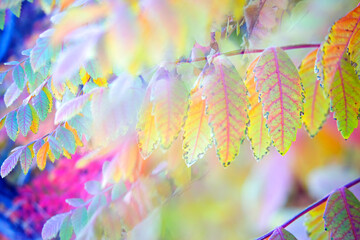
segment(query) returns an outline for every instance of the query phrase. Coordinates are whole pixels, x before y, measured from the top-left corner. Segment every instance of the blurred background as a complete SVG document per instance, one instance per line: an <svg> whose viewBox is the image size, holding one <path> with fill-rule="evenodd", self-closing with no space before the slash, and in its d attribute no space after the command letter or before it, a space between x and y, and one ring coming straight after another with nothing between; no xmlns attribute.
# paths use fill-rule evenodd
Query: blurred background
<svg viewBox="0 0 360 240"><path fill-rule="evenodd" d="M253 156L249 141L245 140L241 147L239 156L229 167L224 168L217 159L214 148L210 149L204 158L188 169L182 158L181 135L168 151L157 150L145 163L136 163L140 173L130 178L130 182L140 179L143 187L123 201L118 203L114 201L99 216L92 227L96 238L99 225L110 240L123 237L129 239L253 239L262 235L288 220L306 207L335 189L360 176L360 130L356 129L348 140L344 140L337 129L336 123L331 113L321 131L311 140L304 128L298 131L297 138L286 155L282 156L272 147L267 155L259 162ZM40 239L42 226L51 216L72 209L64 200L70 198L91 198L84 188L84 183L90 180L101 180L103 162L112 159L111 155L101 155L87 162L88 151L84 146L70 159L61 159L54 164L48 164L46 170L41 172L35 167L25 176L19 166L5 179L0 179L0 239ZM319 43L323 41L333 23L357 5L358 1L317 0L297 1L291 13L285 16L279 29L272 35L260 44L258 48L272 45L279 46L301 43ZM4 30L0 32L0 63L22 59L21 51L32 47L40 33L49 28L51 19L43 11L40 3L23 2L20 19L7 10ZM4 161L15 146L22 145L43 135L53 129L54 116L50 116L46 121L41 124L38 136L19 137L15 143L8 138L4 128L0 133L0 164ZM287 229L300 239L307 239L306 231L303 225L304 219L300 218ZM241 39L232 38L218 43L223 52L239 49ZM233 56L231 60L240 72L257 55L248 55L243 57ZM11 79L6 79L0 87L0 117L12 109L6 109L2 98L6 89L11 83ZM309 50L293 50L288 52L297 67ZM359 199L360 185L350 189ZM157 173L159 167L165 170L165 176ZM127 146L133 146L131 141ZM1 63L0 70L4 67Z"/></svg>

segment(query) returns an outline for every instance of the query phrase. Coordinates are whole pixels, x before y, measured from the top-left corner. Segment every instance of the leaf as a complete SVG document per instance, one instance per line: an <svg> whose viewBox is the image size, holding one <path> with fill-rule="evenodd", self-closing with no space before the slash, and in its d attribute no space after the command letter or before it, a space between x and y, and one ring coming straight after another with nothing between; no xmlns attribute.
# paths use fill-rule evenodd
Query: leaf
<svg viewBox="0 0 360 240"><path fill-rule="evenodd" d="M56 139L52 136L49 136L48 139L49 144L50 148L51 151L55 158L55 159L59 159L59 158L63 151L60 145Z"/></svg>
<svg viewBox="0 0 360 240"><path fill-rule="evenodd" d="M119 182L119 183L114 184L113 188L111 192L111 201L115 201L116 200L122 195L125 193L126 193L127 189L124 183L123 182Z"/></svg>
<svg viewBox="0 0 360 240"><path fill-rule="evenodd" d="M13 170L17 163L19 159L20 155L22 151L20 150L13 152L8 158L7 157L4 161L1 167L1 177L4 178Z"/></svg>
<svg viewBox="0 0 360 240"><path fill-rule="evenodd" d="M60 236L60 240L70 240L72 236L73 232L73 229L70 216L69 215L65 217L61 226L59 236Z"/></svg>
<svg viewBox="0 0 360 240"><path fill-rule="evenodd" d="M31 109L29 105L27 104L25 105L20 106L17 112L17 119L20 131L24 137L26 137L28 132L29 131L32 124L33 119Z"/></svg>
<svg viewBox="0 0 360 240"><path fill-rule="evenodd" d="M147 91L139 113L139 117L137 125L138 143L139 148L141 155L146 160L156 148L159 138L158 132L156 130L155 122L155 118L152 113L153 105L150 100L150 95L151 91Z"/></svg>
<svg viewBox="0 0 360 240"><path fill-rule="evenodd" d="M247 135L251 143L252 148L255 158L259 160L268 152L272 141L271 140L268 129L266 125L266 120L262 113L262 106L259 100L259 95L257 91L256 92L256 87L254 69L258 61L259 57L251 63L247 70L247 72L245 84L249 92L249 100L251 108L248 111L249 118L249 122L247 131Z"/></svg>
<svg viewBox="0 0 360 240"><path fill-rule="evenodd" d="M281 48L267 48L262 54L255 67L256 90L259 92L263 108L263 115L266 119L266 121L273 144L280 154L284 155L290 147L292 141L295 141L296 137L297 129L301 127L301 116L303 113L303 94L299 75L296 68L286 53Z"/></svg>
<svg viewBox="0 0 360 240"><path fill-rule="evenodd" d="M16 65L14 69L13 70L12 74L13 80L14 81L16 85L19 89L21 92L24 89L25 85L25 73L21 65Z"/></svg>
<svg viewBox="0 0 360 240"><path fill-rule="evenodd" d="M8 88L5 93L4 97L4 101L6 106L7 107L11 106L14 102L20 95L22 91L19 90L15 83L12 83Z"/></svg>
<svg viewBox="0 0 360 240"><path fill-rule="evenodd" d="M44 224L41 235L44 240L51 239L56 237L59 231L64 220L69 214L70 213L61 213L63 214L58 214L52 217Z"/></svg>
<svg viewBox="0 0 360 240"><path fill-rule="evenodd" d="M325 231L323 215L325 210L326 202L323 203L307 213L305 216L305 225L308 235L309 236L311 240L325 240L329 239L329 233Z"/></svg>
<svg viewBox="0 0 360 240"><path fill-rule="evenodd" d="M12 66L10 65L17 65L20 63L17 61L9 61L11 62L6 62L3 64L7 66L8 65Z"/></svg>
<svg viewBox="0 0 360 240"><path fill-rule="evenodd" d="M9 8L12 13L17 17L19 18L20 17L22 2L21 0L18 4L14 5Z"/></svg>
<svg viewBox="0 0 360 240"><path fill-rule="evenodd" d="M85 207L82 207L75 210L71 217L71 220L75 234L78 235L81 231L86 225L88 220L88 216L87 211Z"/></svg>
<svg viewBox="0 0 360 240"><path fill-rule="evenodd" d="M67 121L79 113L87 102L88 102L90 95L91 94L85 94L83 95L75 98L61 105L61 107L56 111L55 118L55 124L59 124L61 122Z"/></svg>
<svg viewBox="0 0 360 240"><path fill-rule="evenodd" d="M83 146L83 144L76 130L77 129L75 129L68 124L68 122L65 123L65 128L72 132L75 138L75 142L76 146Z"/></svg>
<svg viewBox="0 0 360 240"><path fill-rule="evenodd" d="M75 207L80 207L84 205L85 205L85 203L83 199L79 198L69 198L71 199L67 199L64 201L70 205L70 206Z"/></svg>
<svg viewBox="0 0 360 240"><path fill-rule="evenodd" d="M269 240L296 240L295 236L293 235L289 232L283 228L281 227L277 228L276 228L273 233L270 237Z"/></svg>
<svg viewBox="0 0 360 240"><path fill-rule="evenodd" d="M341 66L335 74L331 89L330 95L330 99L331 111L334 112L334 118L337 119L337 125L339 130L344 138L344 139L348 139L353 131L358 125L358 120L360 104L360 82L356 75L355 71L348 60L348 56L345 54L341 61Z"/></svg>
<svg viewBox="0 0 360 240"><path fill-rule="evenodd" d="M41 147L37 153L36 158L37 162L37 166L38 166L40 170L44 170L46 165L46 159L47 153L49 149L49 142L45 142Z"/></svg>
<svg viewBox="0 0 360 240"><path fill-rule="evenodd" d="M9 70L1 72L0 73L0 84L2 84L4 79L9 71Z"/></svg>
<svg viewBox="0 0 360 240"><path fill-rule="evenodd" d="M53 103L53 97L48 88L45 87L41 90L43 90L48 98L49 102L49 107L48 112L50 113L52 111Z"/></svg>
<svg viewBox="0 0 360 240"><path fill-rule="evenodd" d="M318 49L315 49L306 56L303 60L299 69L299 73L304 89L305 94L304 111L304 115L302 118L306 129L310 136L313 137L316 135L326 121L329 111L329 98L327 98L323 90L320 86L320 81L318 80L314 70Z"/></svg>
<svg viewBox="0 0 360 240"><path fill-rule="evenodd" d="M88 62L87 62L85 66L85 69L87 73L92 77L90 78L97 79L103 77L99 67L99 65L96 61L92 60Z"/></svg>
<svg viewBox="0 0 360 240"><path fill-rule="evenodd" d="M39 117L41 121L44 121L47 117L50 107L50 102L48 97L44 90L41 90L38 95L36 95L33 99L33 105L38 114Z"/></svg>
<svg viewBox="0 0 360 240"><path fill-rule="evenodd" d="M223 56L217 56L210 65L206 66L201 74L202 80L201 86L203 89L203 96L206 100L207 113L209 117L208 120L210 126L214 137L217 150L217 155L224 166L228 166L238 154L239 149L244 136L246 125L248 121L247 111L248 101L246 95L246 88L235 68L228 59Z"/></svg>
<svg viewBox="0 0 360 240"><path fill-rule="evenodd" d="M25 175L27 174L31 166L33 160L31 151L29 147L24 147L21 152L20 157L20 159L21 167Z"/></svg>
<svg viewBox="0 0 360 240"><path fill-rule="evenodd" d="M66 90L65 85L64 83L58 84L60 85L55 85L53 80L51 80L51 90L53 94L54 97L58 100L62 100L63 96L64 96Z"/></svg>
<svg viewBox="0 0 360 240"><path fill-rule="evenodd" d="M8 113L5 121L5 125L8 136L14 141L15 141L17 137L19 132L18 128L17 117L17 113L16 111L12 111Z"/></svg>
<svg viewBox="0 0 360 240"><path fill-rule="evenodd" d="M25 62L24 67L27 79L29 83L30 84L34 84L35 82L36 77L35 73L34 73L30 63L30 61L28 58Z"/></svg>
<svg viewBox="0 0 360 240"><path fill-rule="evenodd" d="M59 50L59 47L54 47L50 45L50 38L48 37L41 37L37 39L36 44L32 50L31 49L30 58L31 65L34 71L37 72L41 67L45 66L47 62L51 61L52 58L55 58L55 56Z"/></svg>
<svg viewBox="0 0 360 240"><path fill-rule="evenodd" d="M88 216L89 218L100 208L106 205L107 201L106 200L106 196L105 198L104 194L100 194L96 196L92 199L92 200L88 208Z"/></svg>
<svg viewBox="0 0 360 240"><path fill-rule="evenodd" d="M355 197L353 193L346 188L342 187L330 195L327 202L324 214L325 225L325 229L330 232L330 239L360 239L360 204L359 200Z"/></svg>
<svg viewBox="0 0 360 240"><path fill-rule="evenodd" d="M206 101L202 97L203 89L199 89L199 84L191 92L191 94L187 116L184 127L183 142L183 158L188 167L190 166L203 157L207 150L207 149L211 147L212 141L211 133L211 129L208 124L208 116L206 113Z"/></svg>
<svg viewBox="0 0 360 240"><path fill-rule="evenodd" d="M4 30L5 22L5 12L4 10L0 10L0 30ZM0 77L0 85L2 81L1 80L1 76ZM0 74L1 75L1 73Z"/></svg>
<svg viewBox="0 0 360 240"><path fill-rule="evenodd" d="M35 109L32 105L29 104L28 106L30 107L32 116L32 123L30 127L30 129L35 135L38 131L39 127L39 117Z"/></svg>
<svg viewBox="0 0 360 240"><path fill-rule="evenodd" d="M33 146L33 150L36 154L38 152L40 148L44 145L45 141L42 139L40 139L36 141Z"/></svg>
<svg viewBox="0 0 360 240"><path fill-rule="evenodd" d="M76 149L75 140L74 136L72 132L65 128L60 126L60 127L57 128L56 133L56 138L61 144L63 148L71 154L74 154Z"/></svg>
<svg viewBox="0 0 360 240"><path fill-rule="evenodd" d="M5 122L7 115L3 116L0 120L0 130L4 127L5 123Z"/></svg>
<svg viewBox="0 0 360 240"><path fill-rule="evenodd" d="M90 130L90 126L91 122L88 117L77 115L70 120L68 121L69 125L73 127L77 132L80 139L81 139L84 134L86 138L88 141L90 138L90 133L89 135Z"/></svg>
<svg viewBox="0 0 360 240"><path fill-rule="evenodd" d="M248 4L244 9L244 13L246 24L248 37L251 43L256 43L268 36L271 31L279 26L281 22L283 15L288 7L288 0L283 0L279 1L275 0L251 0Z"/></svg>
<svg viewBox="0 0 360 240"><path fill-rule="evenodd" d="M323 82L326 92L326 93L330 95L331 103L330 111L334 112L334 116L337 120L338 128L344 138L347 139L358 125L359 105L358 101L359 97L360 84L359 79L351 65L347 51L350 41L358 35L358 30L360 27L360 6L357 7L335 23L331 28L330 32L322 46L321 54L319 54L318 67L320 71L320 75L324 75ZM351 49L352 57L356 56L356 52L354 52L354 46L357 41L353 39Z"/></svg>
<svg viewBox="0 0 360 240"><path fill-rule="evenodd" d="M359 77L360 75L360 50L359 52L360 46L360 25L358 24L357 23L357 28L355 29L351 38L348 46L348 50L350 57L351 62L355 69ZM358 17L360 18L360 14L359 5L357 8Z"/></svg>
<svg viewBox="0 0 360 240"><path fill-rule="evenodd" d="M98 194L101 190L101 186L100 182L93 180L91 181L89 181L85 183L85 190L90 194L94 195Z"/></svg>
<svg viewBox="0 0 360 240"><path fill-rule="evenodd" d="M335 80L335 75L342 67L341 60L346 53L351 39L354 35L356 29L360 27L359 23L360 21L360 5L350 12L345 16L337 21L331 28L326 40L322 45L321 52L319 62L321 63L319 66L324 75L323 81L326 92L329 93L331 89L333 81Z"/></svg>
<svg viewBox="0 0 360 240"><path fill-rule="evenodd" d="M155 73L152 79L154 83L151 94L153 106L153 114L155 118L155 125L159 135L161 145L164 149L168 149L177 137L183 124L188 104L187 97L188 99L188 91L184 80L174 71L169 71L162 67Z"/></svg>

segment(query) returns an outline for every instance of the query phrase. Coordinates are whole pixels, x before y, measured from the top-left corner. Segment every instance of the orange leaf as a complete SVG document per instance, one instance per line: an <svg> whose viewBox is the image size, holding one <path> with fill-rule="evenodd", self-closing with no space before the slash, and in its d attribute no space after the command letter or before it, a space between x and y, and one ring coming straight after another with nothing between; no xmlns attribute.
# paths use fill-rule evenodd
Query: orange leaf
<svg viewBox="0 0 360 240"><path fill-rule="evenodd" d="M44 169L46 165L46 159L47 153L49 149L49 142L44 142L46 143L42 145L37 154L37 164L40 170L44 170Z"/></svg>

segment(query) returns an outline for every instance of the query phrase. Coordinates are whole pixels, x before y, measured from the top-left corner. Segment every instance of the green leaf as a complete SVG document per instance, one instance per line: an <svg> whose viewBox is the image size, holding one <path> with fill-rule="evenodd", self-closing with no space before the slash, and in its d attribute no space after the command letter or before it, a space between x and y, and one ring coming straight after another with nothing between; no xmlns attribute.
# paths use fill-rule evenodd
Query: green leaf
<svg viewBox="0 0 360 240"><path fill-rule="evenodd" d="M31 166L33 159L31 151L29 147L26 147L21 151L20 158L21 167L25 175L27 174Z"/></svg>
<svg viewBox="0 0 360 240"><path fill-rule="evenodd" d="M70 214L68 213L61 213L63 214L58 214L52 217L44 224L41 235L44 240L55 238L60 230L61 227L65 218Z"/></svg>
<svg viewBox="0 0 360 240"><path fill-rule="evenodd" d="M67 129L63 127L58 127L58 128L56 131L56 138L61 144L70 154L74 154L76 150L75 138L72 132Z"/></svg>
<svg viewBox="0 0 360 240"><path fill-rule="evenodd" d="M72 118L72 119L68 121L69 125L73 127L78 133L78 135L81 139L84 134L86 138L88 141L90 138L90 131L91 121L88 117L84 116L77 115Z"/></svg>
<svg viewBox="0 0 360 240"><path fill-rule="evenodd" d="M256 89L255 75L253 71L257 63L259 58L256 58L250 65L247 70L246 79L245 83L249 94L249 100L251 108L249 108L248 112L249 118L249 122L247 130L247 135L250 141L254 156L258 160L262 159L263 156L267 154L271 145L272 140L269 134L269 130L266 125L266 120L262 112L263 110L261 102L259 102L259 94Z"/></svg>
<svg viewBox="0 0 360 240"><path fill-rule="evenodd" d="M23 90L25 86L25 74L24 70L21 65L17 65L13 70L12 76L15 83L19 89L19 90Z"/></svg>
<svg viewBox="0 0 360 240"><path fill-rule="evenodd" d="M22 1L19 1L19 3L15 5L14 5L9 8L12 13L17 17L19 18L21 13Z"/></svg>
<svg viewBox="0 0 360 240"><path fill-rule="evenodd" d="M259 59L254 70L256 82L256 90L259 92L263 108L263 114L266 119L266 121L273 144L280 154L284 155L289 149L293 141L295 141L297 133L297 129L301 127L302 124L301 117L303 113L303 92L298 71L289 57L281 48L276 48L272 47L264 50Z"/></svg>
<svg viewBox="0 0 360 240"><path fill-rule="evenodd" d="M329 235L324 226L325 225L323 217L325 209L326 203L327 202L325 202L313 209L305 215L305 225L308 235L309 236L311 240L325 240L329 239Z"/></svg>
<svg viewBox="0 0 360 240"><path fill-rule="evenodd" d="M107 201L106 200L106 196L105 198L104 194L98 194L100 195L96 195L92 200L88 208L88 215L90 219L94 213L100 208L106 205Z"/></svg>
<svg viewBox="0 0 360 240"><path fill-rule="evenodd" d="M8 136L14 141L15 141L17 137L19 132L18 128L17 117L17 112L15 111L13 111L8 113L5 121L5 125L7 132Z"/></svg>
<svg viewBox="0 0 360 240"><path fill-rule="evenodd" d="M330 101L328 97L327 98L324 92L324 89L320 87L320 82L317 78L317 76L314 71L315 63L318 50L319 49L315 49L306 56L303 60L299 69L299 73L304 88L305 96L304 111L304 115L302 119L306 129L310 136L314 137L321 128L325 122L329 113L329 109Z"/></svg>
<svg viewBox="0 0 360 240"><path fill-rule="evenodd" d="M325 229L330 232L331 239L360 239L360 203L353 193L346 188L342 187L334 192L329 196L324 214L325 224Z"/></svg>
<svg viewBox="0 0 360 240"><path fill-rule="evenodd" d="M69 215L64 218L66 219L64 219L60 229L60 235L59 233L60 239L61 240L70 240L72 236L73 232L73 229L70 216Z"/></svg>
<svg viewBox="0 0 360 240"><path fill-rule="evenodd" d="M34 73L30 63L30 61L31 60L27 59L24 64L24 67L27 79L30 85L31 83L31 85L35 84L35 81L36 77L35 73Z"/></svg>
<svg viewBox="0 0 360 240"><path fill-rule="evenodd" d="M59 109L57 109L55 116L55 124L66 121L70 119L79 113L87 102L88 102L88 100L91 95L89 94L85 94L83 95L75 98L61 105Z"/></svg>
<svg viewBox="0 0 360 240"><path fill-rule="evenodd" d="M169 148L180 132L181 128L184 123L184 119L186 115L186 111L188 107L188 99L189 91L187 90L185 81L175 71L164 68L159 68L152 78L154 82L151 95L153 106L153 114L155 118L155 125L159 135L161 146L165 149Z"/></svg>
<svg viewBox="0 0 360 240"><path fill-rule="evenodd" d="M123 194L127 191L125 184L123 182L119 182L119 183L114 184L114 186L111 192L111 200L114 201L117 199Z"/></svg>
<svg viewBox="0 0 360 240"><path fill-rule="evenodd" d="M21 94L22 91L19 90L15 83L12 83L8 88L5 93L4 97L4 101L6 106L7 107L11 106Z"/></svg>
<svg viewBox="0 0 360 240"><path fill-rule="evenodd" d="M65 202L71 206L74 207L79 207L84 205L85 203L83 199L79 198L69 198L71 199L66 199Z"/></svg>
<svg viewBox="0 0 360 240"><path fill-rule="evenodd" d="M17 61L11 61L9 62L5 62L4 65L11 65L9 66L13 65L17 65L20 63Z"/></svg>
<svg viewBox="0 0 360 240"><path fill-rule="evenodd" d="M203 90L202 96L205 98L208 117L208 122L212 130L215 142L218 157L223 166L228 166L235 158L238 154L241 143L245 135L246 124L248 121L247 110L248 104L246 87L243 81L240 77L234 66L229 59L223 56L218 56L213 59L213 62L206 66L201 74L202 79L201 86Z"/></svg>
<svg viewBox="0 0 360 240"><path fill-rule="evenodd" d="M277 228L276 228L270 237L269 240L296 240L295 236L293 235L289 232L283 228L281 227Z"/></svg>
<svg viewBox="0 0 360 240"><path fill-rule="evenodd" d="M43 139L38 139L40 140L37 140L33 146L33 149L35 154L36 156L36 154L45 142Z"/></svg>
<svg viewBox="0 0 360 240"><path fill-rule="evenodd" d="M75 234L78 235L81 231L86 225L88 221L88 216L87 211L85 207L82 207L77 209L72 213L71 220Z"/></svg>
<svg viewBox="0 0 360 240"><path fill-rule="evenodd" d="M20 150L18 150L13 153L7 158L4 161L1 167L1 177L3 178L7 176L13 169L16 165L19 159L20 155L22 151Z"/></svg>
<svg viewBox="0 0 360 240"><path fill-rule="evenodd" d="M0 10L0 30L3 30L5 25L5 15L6 17L5 12L4 10Z"/></svg>
<svg viewBox="0 0 360 240"><path fill-rule="evenodd" d="M27 103L26 105L20 106L17 112L17 119L20 131L22 134L22 135L26 137L28 132L29 131L32 124L33 118L30 106Z"/></svg>
<svg viewBox="0 0 360 240"><path fill-rule="evenodd" d="M90 194L94 195L98 194L101 190L101 185L99 181L91 180L93 181L89 181L85 183L85 190Z"/></svg>
<svg viewBox="0 0 360 240"><path fill-rule="evenodd" d="M95 60L92 60L86 63L88 64L85 65L85 69L88 74L94 79L101 78L102 76L102 74L100 70L99 65Z"/></svg>
<svg viewBox="0 0 360 240"><path fill-rule="evenodd" d="M40 68L44 66L49 62L51 61L51 59L57 57L55 56L59 50L59 48L57 47L52 47L50 43L50 38L48 37L41 37L37 39L36 44L32 50L31 49L30 58L31 65L34 71L37 72ZM50 32L46 32L42 34L46 34Z"/></svg>
<svg viewBox="0 0 360 240"><path fill-rule="evenodd" d="M50 102L48 97L44 90L41 90L39 94L33 98L33 105L39 116L40 120L44 121L46 118L48 114L50 107Z"/></svg>
<svg viewBox="0 0 360 240"><path fill-rule="evenodd" d="M33 121L30 127L30 129L35 135L38 131L39 127L39 122L40 120L38 115L35 109L32 105L29 104L31 111Z"/></svg>
<svg viewBox="0 0 360 240"><path fill-rule="evenodd" d="M25 49L27 50L24 50L20 53L25 56L30 56L31 49Z"/></svg>
<svg viewBox="0 0 360 240"><path fill-rule="evenodd" d="M59 158L62 153L63 152L59 142L52 136L50 135L48 138L49 146L50 144L50 149L53 154L55 158L55 159L59 159Z"/></svg>
<svg viewBox="0 0 360 240"><path fill-rule="evenodd" d="M2 84L4 79L9 71L10 70L5 70L7 71L0 72L0 84Z"/></svg>

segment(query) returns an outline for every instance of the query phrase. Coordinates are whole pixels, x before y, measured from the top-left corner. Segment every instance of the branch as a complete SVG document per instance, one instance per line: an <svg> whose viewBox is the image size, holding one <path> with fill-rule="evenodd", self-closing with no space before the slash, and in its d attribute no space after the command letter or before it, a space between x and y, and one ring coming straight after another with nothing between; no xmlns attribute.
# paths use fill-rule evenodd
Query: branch
<svg viewBox="0 0 360 240"><path fill-rule="evenodd" d="M229 56L241 55L246 54L260 53L264 51L264 49L251 49L247 50L236 50L228 52L223 53L219 53L222 55ZM308 48L316 48L320 47L321 44L300 44L296 45L289 45L281 47L280 48L284 50L290 50ZM188 63L201 61L205 61L206 59L206 57L201 57L192 59L191 58L185 59L180 59L175 62L175 64L182 63Z"/></svg>
<svg viewBox="0 0 360 240"><path fill-rule="evenodd" d="M310 211L323 203L327 201L327 200L331 194L330 192L329 194L325 196L325 197L313 204L309 206L305 209L289 220L280 226L283 228L285 228L299 218ZM358 178L344 185L345 188L349 188L359 183L360 182L360 178ZM275 229L271 231L257 239L258 240L262 240L267 238L270 236L271 236Z"/></svg>

